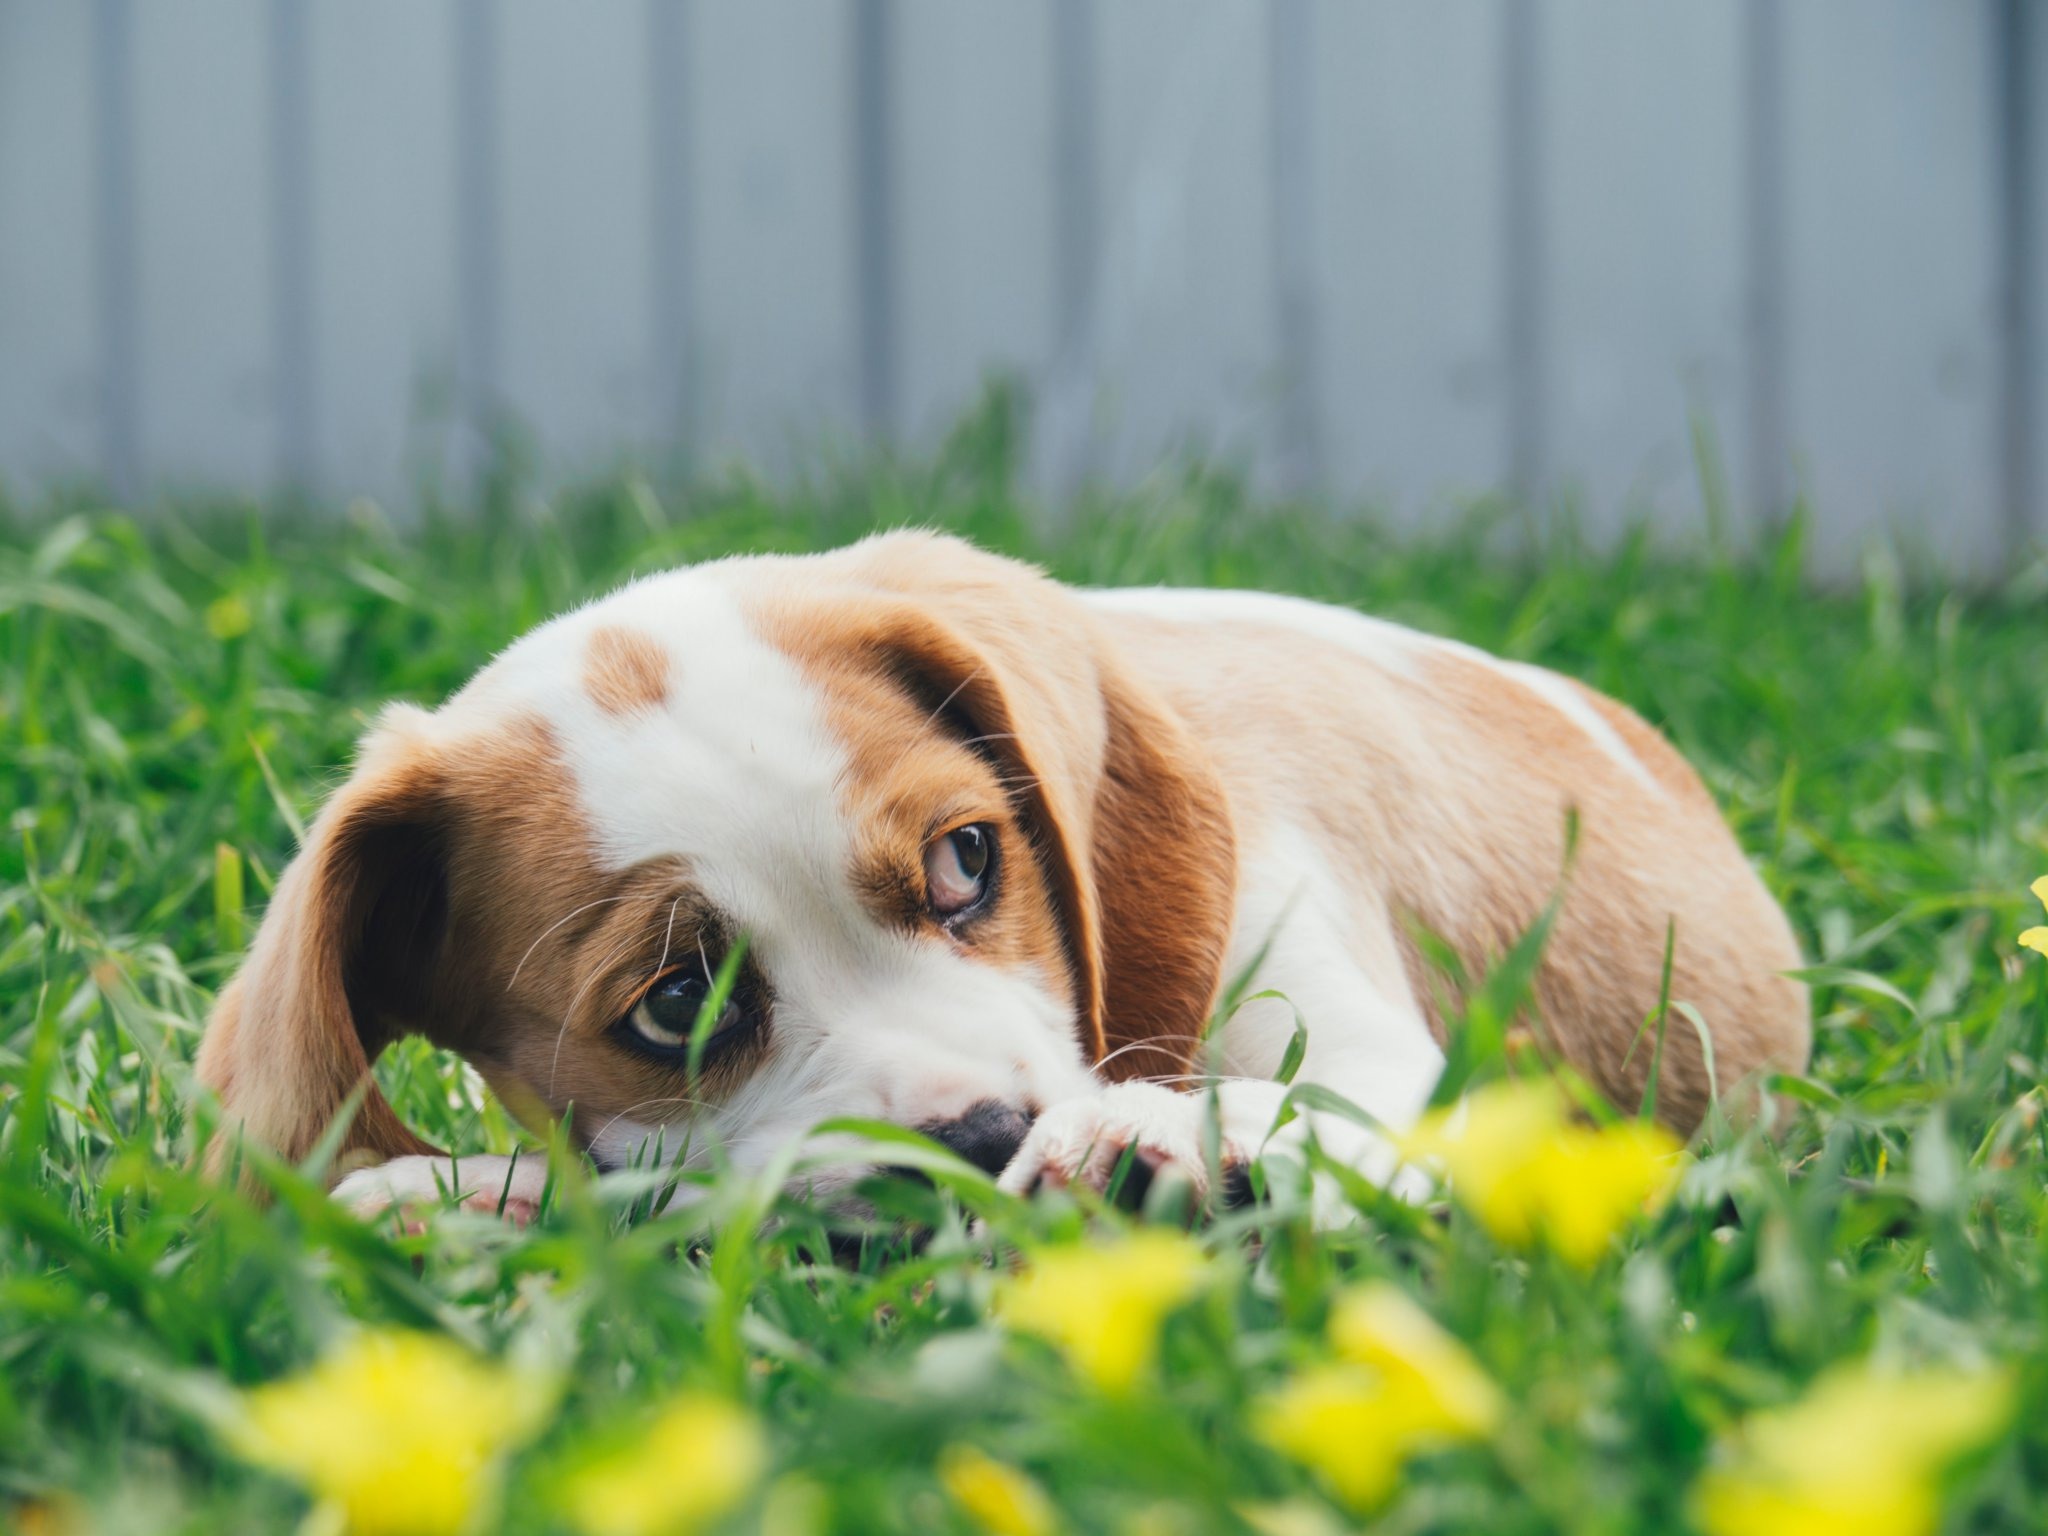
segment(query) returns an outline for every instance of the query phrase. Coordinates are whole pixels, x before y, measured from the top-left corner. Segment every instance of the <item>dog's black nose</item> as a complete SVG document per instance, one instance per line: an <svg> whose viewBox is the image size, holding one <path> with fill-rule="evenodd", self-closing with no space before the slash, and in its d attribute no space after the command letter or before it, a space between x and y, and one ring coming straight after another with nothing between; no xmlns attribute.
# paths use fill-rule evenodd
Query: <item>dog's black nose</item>
<svg viewBox="0 0 2048 1536"><path fill-rule="evenodd" d="M959 1155L962 1159L994 1175L1006 1167L1021 1146L1033 1120L1022 1111L992 1098L975 1102L957 1118L925 1124L917 1129Z"/></svg>

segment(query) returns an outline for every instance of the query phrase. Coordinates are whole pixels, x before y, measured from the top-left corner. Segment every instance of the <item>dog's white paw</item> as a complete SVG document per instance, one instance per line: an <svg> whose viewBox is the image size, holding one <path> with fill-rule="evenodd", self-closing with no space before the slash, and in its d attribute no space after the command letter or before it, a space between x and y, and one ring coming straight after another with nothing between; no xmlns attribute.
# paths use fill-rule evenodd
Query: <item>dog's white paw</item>
<svg viewBox="0 0 2048 1536"><path fill-rule="evenodd" d="M1177 1093L1153 1083L1124 1083L1109 1086L1096 1096L1057 1102L1039 1116L1019 1150L997 1180L999 1189L1022 1196L1042 1187L1081 1185L1099 1192L1106 1191L1126 1150L1135 1153L1123 1193L1140 1199L1157 1177L1169 1172L1187 1181L1197 1199L1206 1199L1211 1175L1205 1152L1208 1109L1206 1096ZM1225 1173L1246 1163L1246 1151L1226 1133L1220 1148Z"/></svg>
<svg viewBox="0 0 2048 1536"><path fill-rule="evenodd" d="M524 1153L516 1159L505 1156L443 1157L412 1155L351 1172L336 1184L330 1195L361 1219L370 1219L395 1206L408 1211L408 1230L420 1230L418 1213L440 1207L452 1195L463 1210L502 1215L515 1225L525 1226L538 1215L547 1175L546 1157Z"/></svg>

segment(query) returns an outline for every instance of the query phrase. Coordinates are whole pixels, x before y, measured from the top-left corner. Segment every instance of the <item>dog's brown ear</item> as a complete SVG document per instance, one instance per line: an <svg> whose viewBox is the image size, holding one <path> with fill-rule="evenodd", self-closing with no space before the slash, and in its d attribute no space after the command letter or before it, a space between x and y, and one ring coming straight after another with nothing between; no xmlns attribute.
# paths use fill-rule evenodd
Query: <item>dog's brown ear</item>
<svg viewBox="0 0 2048 1536"><path fill-rule="evenodd" d="M1200 1041L1218 997L1236 909L1236 835L1221 782L1189 732L1149 690L1106 667L1101 688L1107 728L1103 774L1096 795L1090 860L1098 907L1104 968L1105 1073L1114 1079L1200 1071Z"/></svg>
<svg viewBox="0 0 2048 1536"><path fill-rule="evenodd" d="M197 1059L198 1078L218 1096L227 1118L209 1158L217 1168L238 1132L293 1161L308 1155L358 1090L363 1091L333 1169L435 1150L404 1126L371 1079L370 1065L391 1038L424 1026L435 964L447 931L446 806L438 775L428 750L389 727L372 734L357 772L323 809L281 879L245 964L217 1001Z"/></svg>
<svg viewBox="0 0 2048 1536"><path fill-rule="evenodd" d="M1123 668L1088 610L1065 589L1026 567L949 539L896 534L855 547L865 579L917 601L881 618L877 638L922 699L964 720L1003 770L1031 825L1061 921L1086 1048L1112 1079L1179 1075L1198 1065L1200 1040L1219 992L1235 913L1236 853L1234 829L1222 783L1200 746L1162 698Z"/></svg>

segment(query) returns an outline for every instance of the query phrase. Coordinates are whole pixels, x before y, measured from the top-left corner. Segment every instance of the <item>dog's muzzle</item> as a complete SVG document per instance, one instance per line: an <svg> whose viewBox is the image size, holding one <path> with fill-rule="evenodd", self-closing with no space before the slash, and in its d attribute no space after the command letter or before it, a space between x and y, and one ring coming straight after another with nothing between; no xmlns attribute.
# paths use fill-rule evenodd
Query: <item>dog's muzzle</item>
<svg viewBox="0 0 2048 1536"><path fill-rule="evenodd" d="M993 1175L1001 1172L1016 1155L1032 1125L1033 1117L1021 1110L994 1099L979 1100L956 1118L928 1123L916 1128L923 1134L951 1150L967 1162Z"/></svg>

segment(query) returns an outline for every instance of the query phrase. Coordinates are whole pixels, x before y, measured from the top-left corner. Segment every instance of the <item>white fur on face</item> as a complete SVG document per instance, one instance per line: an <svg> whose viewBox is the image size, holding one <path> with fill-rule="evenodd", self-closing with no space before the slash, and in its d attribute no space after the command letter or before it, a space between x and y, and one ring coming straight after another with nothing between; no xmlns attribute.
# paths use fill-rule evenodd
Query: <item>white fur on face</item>
<svg viewBox="0 0 2048 1536"><path fill-rule="evenodd" d="M979 962L944 938L885 929L861 903L851 881L853 839L838 792L848 764L811 686L787 657L752 632L716 564L649 578L524 637L450 704L449 713L528 707L550 721L604 864L621 869L659 857L685 860L694 884L741 930L774 998L769 1051L757 1070L710 1115L677 1134L682 1105L580 1105L599 1158L624 1164L658 1132L671 1158L688 1139L694 1161L721 1145L737 1164L756 1167L822 1119L862 1116L914 1127L954 1117L982 1098L1032 1108L1095 1089L1057 981ZM583 686L588 637L602 625L627 630L658 645L669 660L667 695L658 706L621 713L602 709Z"/></svg>

